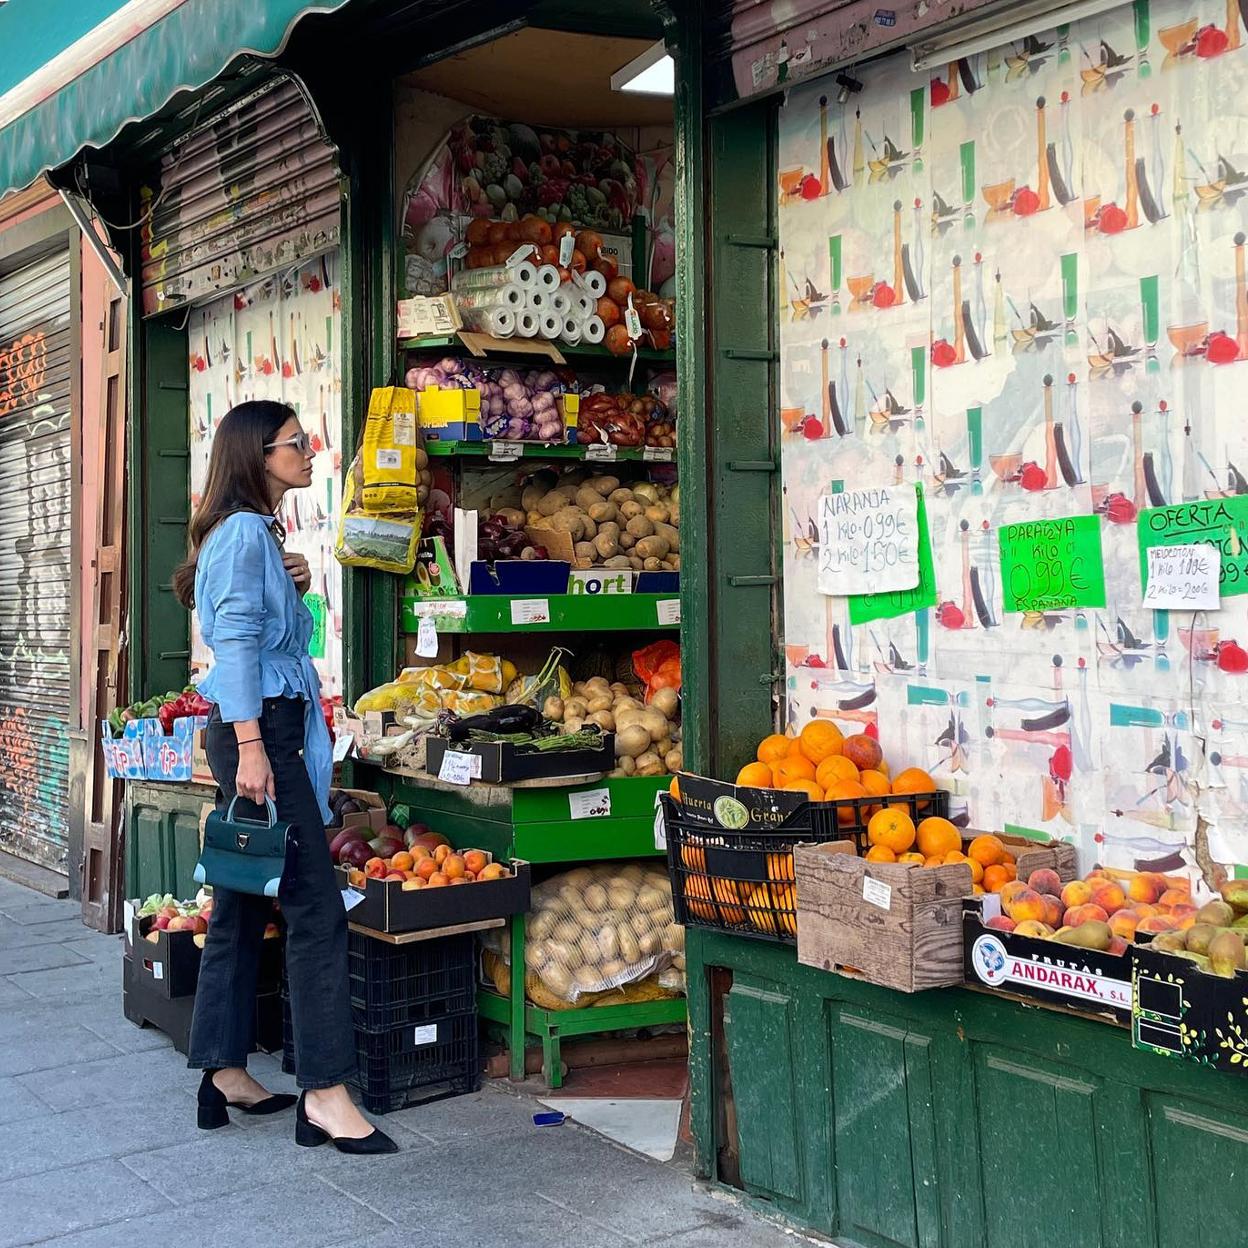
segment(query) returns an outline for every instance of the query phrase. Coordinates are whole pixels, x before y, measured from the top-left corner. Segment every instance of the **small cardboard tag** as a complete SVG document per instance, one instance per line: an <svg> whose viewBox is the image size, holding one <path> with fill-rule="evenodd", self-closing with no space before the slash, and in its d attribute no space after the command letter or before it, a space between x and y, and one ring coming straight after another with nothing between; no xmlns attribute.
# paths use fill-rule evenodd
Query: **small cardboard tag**
<svg viewBox="0 0 1248 1248"><path fill-rule="evenodd" d="M345 910L349 912L357 905L365 900L365 894L352 887L348 887L341 890Z"/></svg>
<svg viewBox="0 0 1248 1248"><path fill-rule="evenodd" d="M341 763L351 754L354 744L354 733L338 733L335 737L332 754L334 763Z"/></svg>
<svg viewBox="0 0 1248 1248"><path fill-rule="evenodd" d="M870 904L887 911L891 908L891 886L873 878L864 876L863 885L863 898Z"/></svg>
<svg viewBox="0 0 1248 1248"><path fill-rule="evenodd" d="M493 462L512 462L522 457L524 446L521 442L496 440L491 443L488 459Z"/></svg>
<svg viewBox="0 0 1248 1248"><path fill-rule="evenodd" d="M515 250L508 258L506 262L507 267L513 266L530 259L535 249L533 244L529 243L524 243Z"/></svg>
<svg viewBox="0 0 1248 1248"><path fill-rule="evenodd" d="M513 625L549 623L551 619L548 599L513 599L510 604L511 621Z"/></svg>
<svg viewBox="0 0 1248 1248"><path fill-rule="evenodd" d="M593 818L603 818L611 816L611 794L609 788L604 786L596 789L569 794L570 817L574 820Z"/></svg>
<svg viewBox="0 0 1248 1248"><path fill-rule="evenodd" d="M585 453L585 460L613 462L617 459L617 447L612 443L594 442L587 445Z"/></svg>
<svg viewBox="0 0 1248 1248"><path fill-rule="evenodd" d="M470 785L474 777L474 762L476 776L480 775L480 758L472 754L458 751L446 750L439 769L438 779L444 782L465 786Z"/></svg>
<svg viewBox="0 0 1248 1248"><path fill-rule="evenodd" d="M669 447L657 447L647 446L643 448L643 460L646 462L670 462L674 459L673 449Z"/></svg>
<svg viewBox="0 0 1248 1248"><path fill-rule="evenodd" d="M681 623L681 599L664 599L658 601L656 605L657 620L660 625L676 625Z"/></svg>
<svg viewBox="0 0 1248 1248"><path fill-rule="evenodd" d="M438 1038L438 1026L436 1023L419 1026L414 1029L414 1042L418 1047L436 1043Z"/></svg>
<svg viewBox="0 0 1248 1248"><path fill-rule="evenodd" d="M423 615L420 619L417 636L416 653L419 657L431 658L436 657L438 650L438 638L434 618L430 615Z"/></svg>

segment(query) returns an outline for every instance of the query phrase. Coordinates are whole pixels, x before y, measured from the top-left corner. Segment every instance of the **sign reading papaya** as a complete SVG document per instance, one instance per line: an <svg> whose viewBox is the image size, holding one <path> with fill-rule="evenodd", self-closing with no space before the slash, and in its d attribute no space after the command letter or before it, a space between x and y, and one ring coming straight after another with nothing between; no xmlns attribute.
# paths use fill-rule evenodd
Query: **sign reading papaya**
<svg viewBox="0 0 1248 1248"><path fill-rule="evenodd" d="M1160 546L1176 546L1200 543L1216 547L1219 558L1219 585L1221 598L1248 593L1248 496L1234 496L1225 498L1194 501L1170 506L1141 510L1137 520L1137 535L1140 554L1142 582L1148 584L1149 550Z"/></svg>
<svg viewBox="0 0 1248 1248"><path fill-rule="evenodd" d="M1004 525L999 530L999 539L1004 609L1009 612L1038 612L1087 607L1105 607L1106 600L1099 517L1093 516L1075 516Z"/></svg>

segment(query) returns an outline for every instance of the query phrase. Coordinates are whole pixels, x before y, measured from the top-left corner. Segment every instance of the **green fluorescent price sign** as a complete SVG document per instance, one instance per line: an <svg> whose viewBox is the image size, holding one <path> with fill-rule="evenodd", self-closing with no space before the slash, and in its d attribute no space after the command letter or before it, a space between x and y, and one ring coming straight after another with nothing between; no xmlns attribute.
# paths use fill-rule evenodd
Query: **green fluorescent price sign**
<svg viewBox="0 0 1248 1248"><path fill-rule="evenodd" d="M928 524L922 487L917 485L917 538L919 573L919 582L914 588L875 594L853 595L848 598L850 624L859 625L880 619L891 618L934 606L938 600Z"/></svg>
<svg viewBox="0 0 1248 1248"><path fill-rule="evenodd" d="M325 657L327 616L327 605L324 596L318 593L309 593L304 596L304 601L312 616L314 626L308 649L310 657L321 660Z"/></svg>
<svg viewBox="0 0 1248 1248"><path fill-rule="evenodd" d="M1221 499L1204 500L1142 510L1137 517L1137 534L1140 551L1142 584L1147 584L1148 549L1155 546L1206 543L1217 547L1220 553L1220 595L1226 597L1248 593L1248 496L1235 496Z"/></svg>
<svg viewBox="0 0 1248 1248"><path fill-rule="evenodd" d="M1105 607L1106 600L1099 517L1093 516L1076 516L1004 525L999 530L999 537L1004 609L1009 612L1037 612L1084 607Z"/></svg>

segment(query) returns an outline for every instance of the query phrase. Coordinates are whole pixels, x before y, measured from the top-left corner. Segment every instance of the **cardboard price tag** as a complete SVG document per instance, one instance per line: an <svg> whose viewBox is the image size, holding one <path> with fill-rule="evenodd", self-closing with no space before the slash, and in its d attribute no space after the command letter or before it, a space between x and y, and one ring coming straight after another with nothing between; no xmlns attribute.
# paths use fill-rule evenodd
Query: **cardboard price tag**
<svg viewBox="0 0 1248 1248"><path fill-rule="evenodd" d="M478 755L457 751L447 750L443 756L438 775L439 780L456 785L467 786L481 774L481 759Z"/></svg>
<svg viewBox="0 0 1248 1248"><path fill-rule="evenodd" d="M348 887L341 890L345 910L349 912L357 905L365 900L365 894L352 887Z"/></svg>
<svg viewBox="0 0 1248 1248"><path fill-rule="evenodd" d="M681 599L664 599L658 601L656 605L657 618L659 625L675 625L681 623Z"/></svg>
<svg viewBox="0 0 1248 1248"><path fill-rule="evenodd" d="M602 818L611 816L611 794L609 788L605 787L569 794L570 817L575 820L590 818Z"/></svg>
<svg viewBox="0 0 1248 1248"><path fill-rule="evenodd" d="M419 1047L437 1043L439 1029L437 1024L427 1024L414 1028L414 1044Z"/></svg>
<svg viewBox="0 0 1248 1248"><path fill-rule="evenodd" d="M508 258L506 262L507 267L514 266L531 258L535 249L532 243L524 243L518 247Z"/></svg>
<svg viewBox="0 0 1248 1248"><path fill-rule="evenodd" d="M648 462L671 462L674 457L673 449L669 447L657 447L647 446L643 448L643 461Z"/></svg>
<svg viewBox="0 0 1248 1248"><path fill-rule="evenodd" d="M597 461L614 462L617 458L617 448L614 444L608 443L595 442L587 445L585 455L586 460Z"/></svg>
<svg viewBox="0 0 1248 1248"><path fill-rule="evenodd" d="M551 619L548 599L514 599L510 604L511 621L513 625L520 625L544 623L549 623Z"/></svg>
<svg viewBox="0 0 1248 1248"><path fill-rule="evenodd" d="M520 459L523 454L524 444L520 442L508 441L492 441L488 458L494 462L509 462Z"/></svg>
<svg viewBox="0 0 1248 1248"><path fill-rule="evenodd" d="M639 314L632 305L630 294L628 305L624 312L624 322L629 338L635 342L640 338L642 331L642 326Z"/></svg>
<svg viewBox="0 0 1248 1248"><path fill-rule="evenodd" d="M1210 544L1186 544L1180 545L1151 547L1147 550L1148 566L1144 605L1154 609L1195 610L1217 609L1220 605L1219 579L1221 568L1219 550Z"/></svg>
<svg viewBox="0 0 1248 1248"><path fill-rule="evenodd" d="M434 618L430 615L422 615L419 622L416 647L417 656L428 658L436 657L438 650L438 638Z"/></svg>
<svg viewBox="0 0 1248 1248"><path fill-rule="evenodd" d="M870 904L884 910L889 910L891 906L891 886L870 877L864 877L863 884L863 898Z"/></svg>

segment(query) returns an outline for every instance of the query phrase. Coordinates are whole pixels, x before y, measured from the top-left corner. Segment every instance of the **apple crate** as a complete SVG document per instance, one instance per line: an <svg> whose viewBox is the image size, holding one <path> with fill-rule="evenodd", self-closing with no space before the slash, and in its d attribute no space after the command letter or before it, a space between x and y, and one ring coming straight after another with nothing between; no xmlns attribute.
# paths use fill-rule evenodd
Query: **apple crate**
<svg viewBox="0 0 1248 1248"><path fill-rule="evenodd" d="M972 899L973 879L969 864L957 863L931 868L895 863L876 863L855 855L851 842L798 845L793 854L796 879L798 960L804 964L858 978L905 993L959 984L964 981L964 904ZM1075 877L1074 848L1057 842L1044 843L1002 837L1015 858L1021 879L1041 868L1053 869L1063 882ZM962 832L964 850L977 833Z"/></svg>
<svg viewBox="0 0 1248 1248"><path fill-rule="evenodd" d="M191 930L168 931L154 928L155 915L132 918L131 939L132 955L134 959L136 980L154 994L168 999L193 996L197 986L202 952ZM156 940L147 939L155 931Z"/></svg>

